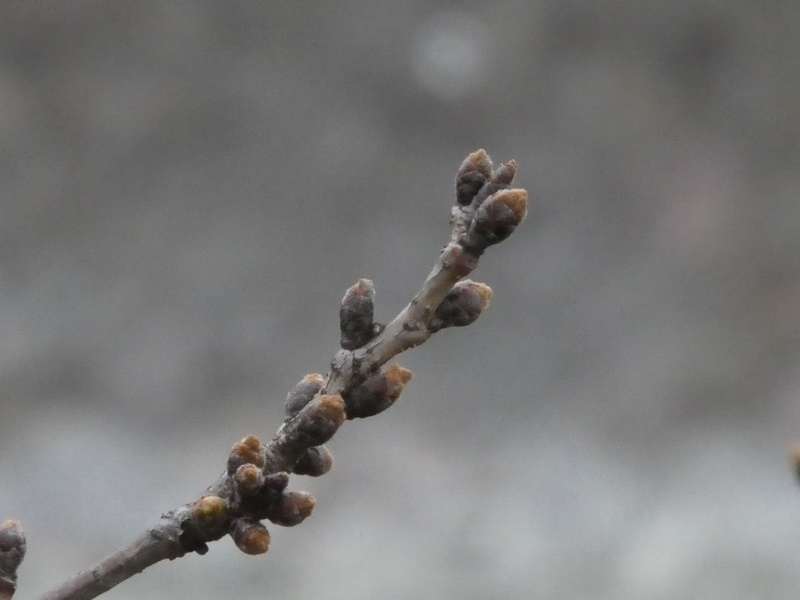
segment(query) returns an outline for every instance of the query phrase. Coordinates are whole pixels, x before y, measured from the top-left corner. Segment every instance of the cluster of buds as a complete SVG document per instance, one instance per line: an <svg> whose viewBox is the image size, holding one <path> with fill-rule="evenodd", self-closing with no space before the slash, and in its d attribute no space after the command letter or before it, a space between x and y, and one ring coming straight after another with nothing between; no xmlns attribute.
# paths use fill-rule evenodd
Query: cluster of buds
<svg viewBox="0 0 800 600"><path fill-rule="evenodd" d="M507 239L527 213L527 193L521 189L509 189L517 171L513 160L495 169L486 151L478 150L465 158L456 176L456 204L451 210L451 236L436 265L407 307L386 326L375 322L375 287L370 279L361 279L345 291L340 308L340 349L334 357L327 381L319 374L307 375L287 394L284 423L266 446L256 436L247 436L232 447L223 476L196 501L162 515L161 525L136 541L134 554L127 547L66 584L79 592L103 590L129 576L127 564L135 573L163 558L176 558L190 552L207 553L208 543L229 534L242 552L256 556L267 552L271 538L263 520L282 526L296 526L312 514L316 500L307 492L287 490L290 474L321 476L330 470L334 459L324 445L346 420L375 416L393 405L413 375L409 370L387 362L397 354L422 343L442 328L468 326L487 308L493 292L488 286L465 279L477 266L480 257L487 247ZM17 571L26 551L25 537L18 522L10 520L0 524L0 600L10 600L16 588ZM800 450L793 453L795 468L800 474Z"/></svg>
<svg viewBox="0 0 800 600"><path fill-rule="evenodd" d="M318 394L294 416L285 422L281 429L280 436L273 439L272 446L278 449L281 455L294 456L286 453L291 449L300 451L295 458L299 459L300 454L309 448L326 443L335 433L346 418L344 402L340 394ZM291 460L292 466L296 464L296 460Z"/></svg>
<svg viewBox="0 0 800 600"><path fill-rule="evenodd" d="M246 437L234 445L228 458L225 482L189 506L183 527L185 547L201 553L207 550L206 542L229 533L239 549L248 554L261 554L267 551L270 541L269 533L262 521L268 520L282 526L296 526L312 513L316 501L309 493L287 490L290 472L300 475L321 476L330 470L334 459L325 445L345 420L374 416L392 406L412 377L412 372L394 364L375 363L368 372L330 389L341 393L328 393L324 377L316 373L307 375L290 390L285 401L285 422L267 446L254 436ZM396 336L419 330L429 335L444 328L465 326L473 323L488 306L493 291L487 286L464 278L473 270L485 249L509 236L525 217L527 197L524 190L509 189L516 171L515 163L511 161L494 170L486 151L479 150L469 155L459 169L456 180L456 204L452 210L451 239L440 258L439 267L425 283L437 291L428 305L417 296L410 306L423 307L398 329L396 322L386 327L375 322L375 287L370 279L361 279L345 291L340 308L341 353L355 365L383 342L382 334ZM419 343L414 339L407 347Z"/></svg>
<svg viewBox="0 0 800 600"><path fill-rule="evenodd" d="M469 253L479 257L490 246L505 240L523 220L527 212L527 192L522 189L509 189L516 172L516 165L513 160L501 165L497 170L493 170L491 159L483 149L470 154L461 165L456 178L456 203L453 219L458 225L458 243Z"/></svg>
<svg viewBox="0 0 800 600"><path fill-rule="evenodd" d="M327 393L325 378L318 374L308 374L290 390L285 401L285 422L268 446L254 436L248 436L234 445L227 461L227 476L224 484L215 488L188 507L183 530L187 548L202 553L207 549L205 543L228 533L239 549L248 554L262 554L268 550L270 538L264 519L282 526L296 526L311 514L315 504L314 498L306 492L287 491L290 471L300 475L321 476L330 470L334 459L325 445L345 419L372 417L392 406L412 377L412 372L394 364L382 366L379 362L366 373L335 389L342 393ZM511 161L494 170L486 151L479 150L469 155L460 167L456 179L456 204L452 210L451 239L440 259L440 270L426 282L439 290L435 301L426 306L417 298L411 303L426 307L402 327L404 331L422 330L429 335L444 328L465 326L473 323L488 306L493 291L487 286L464 278L473 270L485 249L509 236L525 217L527 196L524 190L510 189L517 165ZM370 279L361 279L345 291L340 308L341 351L355 364L382 342L381 334L399 335L395 322L387 329L374 321L375 287Z"/></svg>
<svg viewBox="0 0 800 600"><path fill-rule="evenodd" d="M292 469L296 474L320 476L330 471L333 461L332 455L323 445L335 432L345 419L345 405L341 396L320 394L324 381L320 374L309 374L294 386L287 396L285 406L286 420L281 430L280 440L282 447L292 449L296 458Z"/></svg>
<svg viewBox="0 0 800 600"><path fill-rule="evenodd" d="M318 374L308 374L289 391L285 404L285 410L287 422L297 416L319 393L324 383L322 376ZM309 447L302 452L292 471L299 475L305 475L317 477L323 475L329 471L333 463L333 457L327 448L322 444Z"/></svg>
<svg viewBox="0 0 800 600"><path fill-rule="evenodd" d="M204 495L190 505L181 518L181 543L185 550L203 554L208 550L207 542L217 539L226 534L230 535L239 549L248 554L262 554L268 550L270 539L269 532L261 521L265 519L282 526L293 526L299 524L312 513L315 501L311 495L305 492L287 491L290 475L285 471L270 472L269 452L259 439L251 435L234 444L227 462L227 484L216 488L214 492ZM313 443L319 433L300 428L294 436L304 438L307 443ZM343 404L339 398L340 407L339 412L343 413Z"/></svg>

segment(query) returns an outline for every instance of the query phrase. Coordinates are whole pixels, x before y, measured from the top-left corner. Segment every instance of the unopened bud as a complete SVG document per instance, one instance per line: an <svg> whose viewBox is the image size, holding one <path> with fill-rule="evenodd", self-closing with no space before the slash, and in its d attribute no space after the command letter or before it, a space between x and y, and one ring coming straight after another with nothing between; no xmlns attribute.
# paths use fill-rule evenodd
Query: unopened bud
<svg viewBox="0 0 800 600"><path fill-rule="evenodd" d="M522 189L499 190L482 202L475 212L473 219L466 234L461 241L465 248L479 254L487 247L505 240L512 233L525 217L527 212L527 192Z"/></svg>
<svg viewBox="0 0 800 600"><path fill-rule="evenodd" d="M309 403L322 387L324 383L323 377L317 373L307 375L291 389L287 396L285 405L286 409L286 416L291 418L300 412L305 405Z"/></svg>
<svg viewBox="0 0 800 600"><path fill-rule="evenodd" d="M404 387L413 377L413 373L409 370L395 364L391 364L368 376L363 382L348 393L345 401L348 419L372 417L389 408L399 397Z"/></svg>
<svg viewBox="0 0 800 600"><path fill-rule="evenodd" d="M489 305L493 292L487 285L469 280L463 280L454 286L437 308L429 328L434 332L444 328L466 326L475 321Z"/></svg>
<svg viewBox="0 0 800 600"><path fill-rule="evenodd" d="M353 350L362 346L378 333L381 328L373 323L375 289L372 281L368 279L360 279L357 283L350 287L346 292L341 303L340 314L341 347L347 350Z"/></svg>
<svg viewBox="0 0 800 600"><path fill-rule="evenodd" d="M306 475L316 477L323 475L331 469L333 462L333 458L329 450L324 446L317 446L308 449L300 458L294 468L294 473L300 475Z"/></svg>
<svg viewBox="0 0 800 600"><path fill-rule="evenodd" d="M461 206L466 206L470 204L478 192L492 175L492 163L490 157L482 148L470 154L464 161L457 172L456 181L456 197L457 203Z"/></svg>
<svg viewBox="0 0 800 600"><path fill-rule="evenodd" d="M491 181L507 186L511 184L516 173L516 162L512 160L507 163L504 163L492 174Z"/></svg>
<svg viewBox="0 0 800 600"><path fill-rule="evenodd" d="M231 528L230 534L236 545L242 552L252 555L257 555L266 553L269 547L270 540L270 536L267 529L263 524L256 520L244 517L237 519L233 524Z"/></svg>
<svg viewBox="0 0 800 600"><path fill-rule="evenodd" d="M227 502L221 497L214 495L208 495L202 497L193 504L191 510L191 515L194 522L204 531L213 531L225 525L229 516Z"/></svg>
<svg viewBox="0 0 800 600"><path fill-rule="evenodd" d="M266 457L266 450L257 437L249 435L238 442L234 445L228 459L227 470L230 476L243 464L253 464L260 468L265 465Z"/></svg>
<svg viewBox="0 0 800 600"><path fill-rule="evenodd" d="M309 493L300 491L286 492L272 505L268 517L271 521L278 525L289 527L297 525L310 516L315 505L315 499Z"/></svg>
<svg viewBox="0 0 800 600"><path fill-rule="evenodd" d="M295 417L297 421L295 425L298 433L304 437L304 442L309 447L322 445L330 439L345 419L345 406L341 396L337 395L322 395L309 405Z"/></svg>
<svg viewBox="0 0 800 600"><path fill-rule="evenodd" d="M233 483L236 490L242 497L252 496L258 493L261 489L265 482L265 476L261 469L252 463L248 463L240 466L235 473L232 478Z"/></svg>

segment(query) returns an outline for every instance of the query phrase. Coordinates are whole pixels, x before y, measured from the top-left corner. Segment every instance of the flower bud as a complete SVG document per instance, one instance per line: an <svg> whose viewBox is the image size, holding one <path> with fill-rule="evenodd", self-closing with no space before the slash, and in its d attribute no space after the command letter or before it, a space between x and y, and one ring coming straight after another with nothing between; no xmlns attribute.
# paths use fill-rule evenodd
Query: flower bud
<svg viewBox="0 0 800 600"><path fill-rule="evenodd" d="M308 374L290 390L287 396L285 405L286 409L286 416L291 418L301 411L305 405L309 403L322 387L324 383L323 377L319 374Z"/></svg>
<svg viewBox="0 0 800 600"><path fill-rule="evenodd" d="M527 212L527 193L523 188L497 191L479 205L467 231L460 241L467 250L479 254L483 252L487 247L505 240L523 220Z"/></svg>
<svg viewBox="0 0 800 600"><path fill-rule="evenodd" d="M231 478L235 489L241 497L253 496L260 491L265 482L265 477L263 471L251 462L240 466Z"/></svg>
<svg viewBox="0 0 800 600"><path fill-rule="evenodd" d="M370 375L366 379L347 394L345 402L348 419L364 418L376 415L390 407L397 399L405 386L413 376L412 372L395 364L391 364Z"/></svg>
<svg viewBox="0 0 800 600"><path fill-rule="evenodd" d="M300 491L286 492L272 505L268 518L275 524L287 527L295 526L310 516L315 505L315 499L309 493Z"/></svg>
<svg viewBox="0 0 800 600"><path fill-rule="evenodd" d="M300 475L306 475L316 477L323 475L331 469L333 462L333 458L329 450L324 446L317 446L308 449L301 457L294 468L294 473Z"/></svg>
<svg viewBox="0 0 800 600"><path fill-rule="evenodd" d="M507 163L503 163L491 176L491 181L507 186L511 184L516 173L516 162L512 160Z"/></svg>
<svg viewBox="0 0 800 600"><path fill-rule="evenodd" d="M253 464L260 468L264 467L266 460L266 450L257 437L249 435L238 442L234 445L228 459L227 468L228 475L233 475L242 464Z"/></svg>
<svg viewBox="0 0 800 600"><path fill-rule="evenodd" d="M458 205L463 206L469 205L478 192L491 176L492 170L492 162L485 150L480 149L468 155L461 165L457 173L456 180L456 198Z"/></svg>
<svg viewBox="0 0 800 600"><path fill-rule="evenodd" d="M296 420L295 431L303 437L303 443L309 447L318 446L327 442L333 435L346 418L344 401L341 396L337 395L323 395L297 415Z"/></svg>
<svg viewBox="0 0 800 600"><path fill-rule="evenodd" d="M372 281L368 279L360 279L357 283L350 287L346 292L341 303L340 314L341 347L347 350L353 350L362 346L378 333L381 328L373 323L375 290Z"/></svg>
<svg viewBox="0 0 800 600"><path fill-rule="evenodd" d="M477 319L488 306L493 293L489 286L469 280L464 280L454 285L454 286L437 308L429 328L434 332L447 327L457 327L469 325Z"/></svg>
<svg viewBox="0 0 800 600"><path fill-rule="evenodd" d="M231 528L230 534L238 548L243 552L250 555L257 555L266 553L269 547L270 540L270 536L266 527L258 521L247 517L236 519Z"/></svg>
<svg viewBox="0 0 800 600"><path fill-rule="evenodd" d="M214 495L207 495L202 497L193 504L191 510L191 515L192 519L202 531L214 532L226 523L229 516L227 502L221 497Z"/></svg>

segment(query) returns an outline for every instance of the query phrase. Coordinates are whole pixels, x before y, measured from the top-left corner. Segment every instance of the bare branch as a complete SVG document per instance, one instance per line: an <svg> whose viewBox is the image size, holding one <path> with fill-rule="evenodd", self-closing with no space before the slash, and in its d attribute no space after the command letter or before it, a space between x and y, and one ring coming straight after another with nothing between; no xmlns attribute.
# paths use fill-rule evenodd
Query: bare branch
<svg viewBox="0 0 800 600"><path fill-rule="evenodd" d="M41 600L53 600L65 598L76 600L87 600L102 594L133 575L162 560L177 558L186 554L179 540L181 532L177 519L170 515L164 515L159 523L126 546L121 548L98 563L92 569L78 573L60 586L41 596Z"/></svg>

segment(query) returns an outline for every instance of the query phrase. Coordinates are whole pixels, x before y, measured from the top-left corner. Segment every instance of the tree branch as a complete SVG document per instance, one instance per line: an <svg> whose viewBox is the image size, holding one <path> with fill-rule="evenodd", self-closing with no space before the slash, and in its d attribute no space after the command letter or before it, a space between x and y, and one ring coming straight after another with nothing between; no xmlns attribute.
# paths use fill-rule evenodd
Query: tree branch
<svg viewBox="0 0 800 600"><path fill-rule="evenodd" d="M178 558L190 552L206 553L210 542L229 534L241 551L254 555L268 551L269 535L261 521L267 519L281 526L296 526L312 513L315 501L307 492L286 491L290 473L320 476L329 470L333 461L325 445L345 420L376 415L392 405L412 376L411 372L396 365L383 366L396 355L423 342L440 329L471 324L488 305L492 292L488 286L465 279L477 266L480 257L487 248L506 239L526 216L528 194L522 189L508 189L517 170L513 160L494 170L487 152L479 150L469 155L459 168L456 179L456 203L450 211L450 238L420 289L405 308L386 326L373 322L375 290L371 281L362 279L346 291L340 311L341 348L332 359L330 371L326 378L316 374L308 375L289 392L286 402L286 419L267 445L251 435L234 445L227 462L227 470L198 500L164 514L158 523L129 544L42 596L42 600L89 600L160 560ZM0 595L5 589L0 571ZM21 555L13 570L14 579Z"/></svg>

